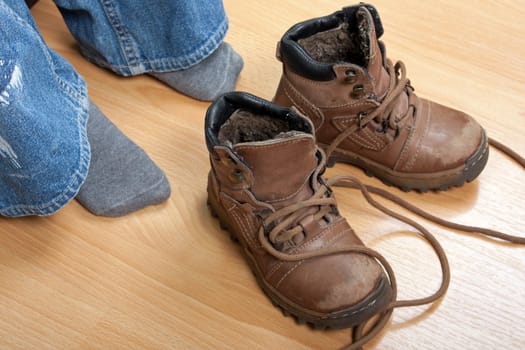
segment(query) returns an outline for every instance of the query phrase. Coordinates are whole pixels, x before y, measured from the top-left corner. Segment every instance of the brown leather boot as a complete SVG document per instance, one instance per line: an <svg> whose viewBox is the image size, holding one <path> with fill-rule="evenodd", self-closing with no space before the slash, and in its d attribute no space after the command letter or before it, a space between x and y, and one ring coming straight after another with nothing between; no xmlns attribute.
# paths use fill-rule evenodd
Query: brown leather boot
<svg viewBox="0 0 525 350"><path fill-rule="evenodd" d="M284 106L294 106L314 122L318 144L325 149L330 163L341 161L355 165L388 184L397 186L404 190L442 190L471 181L479 175L488 160L488 147L485 132L476 121L466 114L416 96L406 76L405 67L401 61L394 65L386 59L384 44L378 40L384 31L374 6L364 4L345 8L331 15L302 22L289 29L280 41L277 56L283 63L283 74L274 99L275 103Z"/></svg>
<svg viewBox="0 0 525 350"><path fill-rule="evenodd" d="M208 200L210 208L241 246L247 260L260 286L272 302L299 320L321 328L342 328L362 324L372 316L383 312L395 296L389 280L371 250L365 247L338 211L332 192L321 175L325 169L324 154L316 145L311 122L296 111L280 107L248 94L234 92L222 96L209 107L205 123L206 142L210 155L211 168L208 181Z"/></svg>

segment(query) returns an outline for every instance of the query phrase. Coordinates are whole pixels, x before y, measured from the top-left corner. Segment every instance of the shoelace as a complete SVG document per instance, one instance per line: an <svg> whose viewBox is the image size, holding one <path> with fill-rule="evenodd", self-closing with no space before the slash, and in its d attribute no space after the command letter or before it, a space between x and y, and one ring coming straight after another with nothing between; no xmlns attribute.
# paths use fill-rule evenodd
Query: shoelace
<svg viewBox="0 0 525 350"><path fill-rule="evenodd" d="M265 250L278 259L285 261L296 261L337 254L350 253L366 254L374 258L382 265L388 276L392 289L392 301L379 316L371 327L365 333L364 328L367 323L358 325L353 329L353 342L342 349L347 350L354 350L359 349L365 344L379 334L389 320L394 308L425 305L436 301L446 293L450 282L450 269L445 252L435 237L425 228L417 222L390 209L379 203L370 194L378 195L428 220L448 228L480 234L518 244L525 244L525 238L507 234L502 232L479 227L463 225L451 222L435 216L380 188L364 184L353 175L337 175L327 180L327 186L322 183L311 198L277 210L264 219L258 235L259 242ZM359 189L369 204L386 214L399 220L415 228L434 250L439 260L442 273L441 285L438 290L429 296L412 300L397 300L397 283L393 269L386 259L379 253L369 248L362 246L354 246L330 247L312 252L293 254L284 253L276 249L273 244L282 243L302 231L302 227L298 224L291 228L287 227L298 221L311 207L319 207L313 218L317 220L330 213L336 204L335 198L331 194L330 186L338 186ZM525 160L512 150L508 154L525 168ZM508 149L503 145L494 140L494 145L500 149ZM267 234L265 228L270 227L278 222ZM324 167L325 157L323 153L321 163Z"/></svg>
<svg viewBox="0 0 525 350"><path fill-rule="evenodd" d="M290 229L285 229L289 226L305 215L306 211L313 207L319 206L321 207L313 216L313 221L318 221L332 211L332 206L336 205L335 197L325 197L325 194L329 189L323 184L320 189L317 190L311 198L280 209L266 217L263 221L262 230L266 227L271 227L276 222L278 223L269 231L268 236L269 240L275 244L279 244L291 240L296 234L301 233L303 229L299 224Z"/></svg>
<svg viewBox="0 0 525 350"><path fill-rule="evenodd" d="M414 89L410 86L410 80L406 78L406 69L403 61L399 61L394 65L388 58L386 68L390 78L388 93L382 102L380 106L368 114L361 114L359 117L359 123L352 126L346 129L335 138L325 151L327 159L342 141L371 121L375 119L381 123L386 120L389 128L397 130L403 127L408 120L407 118L410 114L411 109L415 107L409 103L407 110L403 116L397 119L393 112L397 110L399 101L398 97L405 91L407 94L409 98ZM489 137L489 144L508 156L514 160L525 169L525 159L510 148L494 139Z"/></svg>
<svg viewBox="0 0 525 350"><path fill-rule="evenodd" d="M399 100L398 98L405 90L409 97L413 90L410 86L410 82L406 77L406 71L403 61L398 61L394 66L390 60L387 60L386 68L390 77L389 84L389 92L379 107L358 121L360 125L353 125L338 135L326 150L326 157L329 158L332 153L343 140L375 118L383 120L381 116L385 116L389 127L393 129L401 128L407 120L410 110L414 106L409 106L404 116L397 120L392 111L396 111ZM370 186L365 186L369 192L374 193L390 200L402 206L420 216L448 228L459 230L472 233L478 233L495 238L505 240L512 243L525 244L525 237L520 237L511 235L501 232L484 228L458 224L444 220L420 209L382 189ZM525 169L525 159L516 152L507 146L489 137L489 144L508 156L519 164Z"/></svg>
<svg viewBox="0 0 525 350"><path fill-rule="evenodd" d="M507 146L494 139L489 137L489 144L500 151L505 154L512 159L522 166L522 168L525 168L525 159L516 152Z"/></svg>
<svg viewBox="0 0 525 350"><path fill-rule="evenodd" d="M393 300L383 312L371 328L363 334L364 325L360 325L354 328L353 343L343 349L349 350L358 349L377 335L387 323L394 308L401 307L424 305L435 301L444 295L450 282L450 269L445 252L435 237L421 225L414 221L385 207L373 199L366 187L356 178L350 175L342 175L329 180L327 185L322 183L311 198L277 210L264 219L258 235L259 242L265 250L276 258L285 261L296 261L337 254L350 253L358 253L368 255L375 259L382 265L388 276L392 288ZM331 194L330 185L349 185L350 183L359 188L369 203L381 211L417 229L435 251L440 263L442 272L442 280L439 289L430 296L412 300L397 300L397 284L394 272L390 264L380 253L364 246L352 245L336 247L330 247L312 252L289 254L277 250L274 245L291 238L303 229L298 223L293 228L286 228L295 222L309 210L313 207L320 207L314 215L314 220L318 220L331 212L336 204L335 198ZM274 223L278 223L269 232L265 232L265 227L271 227ZM324 158L321 163L324 167Z"/></svg>
<svg viewBox="0 0 525 350"><path fill-rule="evenodd" d="M388 95L383 99L382 104L368 114L358 114L359 122L349 127L339 134L326 149L326 155L328 158L342 141L371 121L375 119L380 123L387 122L389 129L398 130L404 126L409 119L407 117L414 108L414 106L409 104L407 111L399 119L395 117L395 112L400 101L398 97L405 91L409 97L413 90L410 85L410 81L406 77L406 69L403 61L398 61L395 65L389 60L387 60L386 68L390 78L389 83Z"/></svg>
<svg viewBox="0 0 525 350"><path fill-rule="evenodd" d="M393 112L397 110L397 106L400 100L398 98L404 91L410 96L413 90L410 86L410 82L406 77L406 69L402 61L398 61L394 66L390 60L387 60L386 68L390 77L389 84L389 92L379 107L359 120L359 124L354 125L348 128L338 135L326 150L326 156L328 159L333 152L341 142L364 125L374 119L386 120L390 129L397 129L402 127L408 121L407 117L410 111L413 106L409 104L407 111L400 119L396 118ZM459 230L472 233L478 233L495 238L519 244L525 244L525 237L520 237L511 235L501 232L484 228L458 224L444 220L420 209L382 189L370 186L365 186L369 192L374 193L390 200L402 206L420 216L448 228ZM494 139L489 137L489 144L503 153L525 168L525 159L516 152L507 146Z"/></svg>
<svg viewBox="0 0 525 350"><path fill-rule="evenodd" d="M414 222L407 222L405 217L377 203L369 194L372 193L380 196L406 209L419 216L442 226L452 229L459 230L464 232L475 233L516 244L520 244L525 245L525 237L512 235L499 231L480 227L458 224L441 218L427 212L418 207L387 191L378 187L364 184L354 177L350 175L338 175L326 180L332 186L338 186L359 189L369 203L380 210L397 219L405 222L418 229L431 245L440 259L442 271L442 283L440 289L435 293L429 297L417 300L392 302L386 310L375 323L369 332L364 335L362 334L365 324L357 325L353 331L353 343L343 348L343 350L350 350L361 349L361 347L376 336L386 324L394 308L427 304L432 302L444 295L450 281L450 273L448 265L444 268L443 262L440 253L446 254L435 249L436 247L429 238L436 239L426 229ZM493 139L489 139L489 143L513 159L525 169L525 159L508 147ZM390 280L396 282L392 279L393 273L386 266L382 260L380 260L381 264L385 267L388 272ZM397 292L394 292L394 299ZM438 295L441 290L443 292Z"/></svg>

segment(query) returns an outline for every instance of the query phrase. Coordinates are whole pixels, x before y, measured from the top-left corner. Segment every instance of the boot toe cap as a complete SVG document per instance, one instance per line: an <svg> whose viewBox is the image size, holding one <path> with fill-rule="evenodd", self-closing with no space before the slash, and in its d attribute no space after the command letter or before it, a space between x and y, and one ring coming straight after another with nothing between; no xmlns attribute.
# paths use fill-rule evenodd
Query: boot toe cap
<svg viewBox="0 0 525 350"><path fill-rule="evenodd" d="M299 318L318 326L333 328L346 328L364 322L374 315L384 310L391 300L392 292L390 282L375 259L365 255L349 253L343 256L335 255L304 261L295 268L282 282L279 287L280 292L295 306Z"/></svg>
<svg viewBox="0 0 525 350"><path fill-rule="evenodd" d="M409 167L411 172L415 172L422 173L444 171L467 166L467 162L484 146L484 132L482 127L471 117L464 113L441 105L433 102L427 101L427 110L428 116L424 128L424 135L416 141L418 144L412 158L404 165L407 170Z"/></svg>

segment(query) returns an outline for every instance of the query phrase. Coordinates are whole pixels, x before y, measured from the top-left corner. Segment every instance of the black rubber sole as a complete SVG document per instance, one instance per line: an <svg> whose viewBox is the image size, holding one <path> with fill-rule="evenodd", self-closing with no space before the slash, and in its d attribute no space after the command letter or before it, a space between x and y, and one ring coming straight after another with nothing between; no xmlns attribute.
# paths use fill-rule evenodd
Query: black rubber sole
<svg viewBox="0 0 525 350"><path fill-rule="evenodd" d="M220 228L229 233L230 239L241 246L241 249L259 286L272 303L272 304L280 309L285 316L289 316L295 319L296 323L300 324L304 324L316 329L338 329L351 328L357 325L364 323L374 316L382 312L386 309L392 298L392 290L388 278L385 276L379 280L373 293L359 303L348 309L343 310L327 314L323 314L316 312L310 312L296 305L282 297L277 293L260 276L253 260L245 250L234 231L226 224L221 219L212 203L213 200L208 199L208 207L212 216L216 218L219 222Z"/></svg>
<svg viewBox="0 0 525 350"><path fill-rule="evenodd" d="M453 187L460 187L478 177L484 168L488 160L489 154L488 140L484 131L481 145L475 153L465 162L464 166L454 171L431 174L395 174L363 159L356 155L344 154L345 151L337 150L334 153L327 161L327 167L333 167L337 161L353 165L362 169L367 176L379 178L386 185L396 187L406 192L413 191L423 192L434 191L445 191Z"/></svg>

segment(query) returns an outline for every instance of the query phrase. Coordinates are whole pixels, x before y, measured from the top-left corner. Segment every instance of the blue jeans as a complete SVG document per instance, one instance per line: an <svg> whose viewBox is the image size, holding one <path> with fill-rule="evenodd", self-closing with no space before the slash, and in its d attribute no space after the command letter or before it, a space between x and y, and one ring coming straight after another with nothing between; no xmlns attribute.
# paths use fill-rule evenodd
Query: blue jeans
<svg viewBox="0 0 525 350"><path fill-rule="evenodd" d="M0 216L51 215L74 198L85 179L89 168L90 150L86 132L89 105L86 84L73 67L44 43L23 0L0 0ZM152 71L161 72L185 69L198 63L211 54L222 42L228 28L228 22L221 0L106 0L94 1L72 0L54 0L84 55L90 61L124 76L141 74Z"/></svg>

